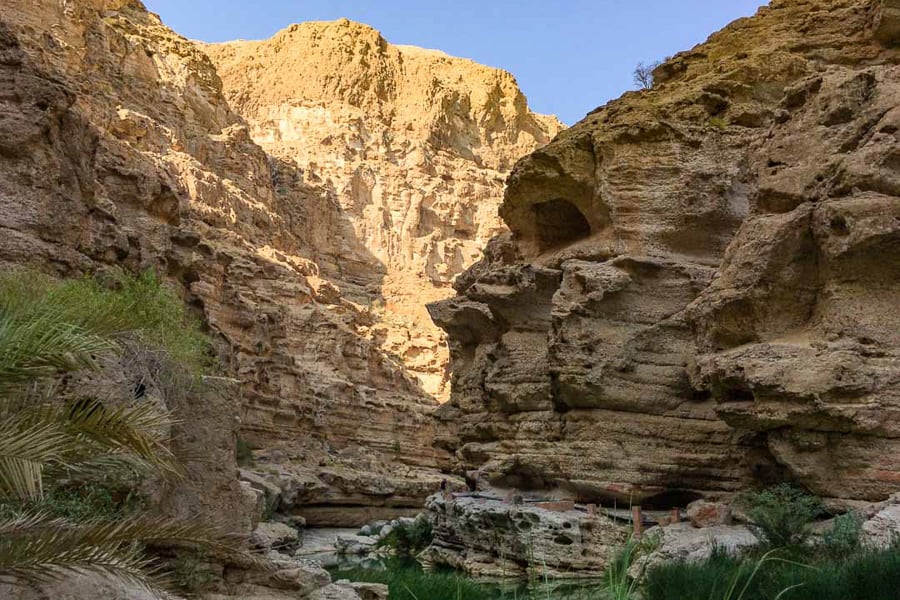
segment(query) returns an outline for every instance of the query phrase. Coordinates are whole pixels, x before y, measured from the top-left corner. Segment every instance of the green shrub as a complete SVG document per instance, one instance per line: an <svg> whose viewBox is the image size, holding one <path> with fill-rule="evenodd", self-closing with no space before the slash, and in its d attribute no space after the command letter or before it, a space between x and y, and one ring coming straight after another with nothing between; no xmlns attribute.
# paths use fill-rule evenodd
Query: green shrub
<svg viewBox="0 0 900 600"><path fill-rule="evenodd" d="M836 518L831 529L824 534L823 543L825 550L831 555L838 558L852 556L861 549L861 535L863 519L854 513L847 513Z"/></svg>
<svg viewBox="0 0 900 600"><path fill-rule="evenodd" d="M88 483L70 487L54 488L45 493L43 498L24 501L8 498L0 502L0 519L11 518L24 513L39 511L76 523L95 519L111 520L123 518L135 514L144 506L146 498L139 493L118 487L110 487L100 483Z"/></svg>
<svg viewBox="0 0 900 600"><path fill-rule="evenodd" d="M401 521L396 524L390 533L378 542L378 547L390 549L395 556L403 558L414 557L430 545L433 539L433 532L431 524L427 519L418 518L410 523Z"/></svg>
<svg viewBox="0 0 900 600"><path fill-rule="evenodd" d="M639 546L639 541L630 538L609 563L604 573L603 588L612 600L634 600L637 596L637 589L641 578L631 578L627 572L637 557Z"/></svg>
<svg viewBox="0 0 900 600"><path fill-rule="evenodd" d="M746 494L741 500L751 522L751 529L760 541L772 548L796 547L806 543L811 533L810 528L812 521L823 512L823 506L820 499L788 484L782 484L763 491Z"/></svg>
<svg viewBox="0 0 900 600"><path fill-rule="evenodd" d="M613 600L633 600L639 597L639 587L643 584L644 572L643 568L634 578L628 574L637 559L644 555L650 554L658 548L660 541L659 535L647 535L641 538L630 536L608 564L603 575L603 590L606 596Z"/></svg>
<svg viewBox="0 0 900 600"><path fill-rule="evenodd" d="M235 454L238 465L246 467L249 466L253 466L254 462L251 446L243 439L239 436L237 438Z"/></svg>

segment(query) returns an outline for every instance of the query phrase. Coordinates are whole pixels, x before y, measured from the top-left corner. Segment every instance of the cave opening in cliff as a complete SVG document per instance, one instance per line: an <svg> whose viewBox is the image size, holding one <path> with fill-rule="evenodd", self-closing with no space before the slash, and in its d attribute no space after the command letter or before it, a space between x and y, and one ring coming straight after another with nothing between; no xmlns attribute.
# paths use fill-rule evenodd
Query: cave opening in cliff
<svg viewBox="0 0 900 600"><path fill-rule="evenodd" d="M534 213L536 241L542 251L567 245L591 236L591 226L584 214L576 205L566 199L556 199L536 204L532 208Z"/></svg>
<svg viewBox="0 0 900 600"><path fill-rule="evenodd" d="M677 490L669 490L647 498L641 502L642 507L649 510L669 510L673 508L686 508L690 503L703 498L701 494L692 491L675 489Z"/></svg>

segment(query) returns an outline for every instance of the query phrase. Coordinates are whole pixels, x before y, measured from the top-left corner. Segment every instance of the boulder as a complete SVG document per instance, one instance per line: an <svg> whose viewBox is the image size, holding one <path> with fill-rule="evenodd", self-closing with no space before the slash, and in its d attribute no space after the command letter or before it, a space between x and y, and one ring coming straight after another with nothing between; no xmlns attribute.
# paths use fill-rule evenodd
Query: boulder
<svg viewBox="0 0 900 600"><path fill-rule="evenodd" d="M679 560L690 561L700 561L709 557L716 548L730 553L757 544L758 540L746 526L715 525L699 528L690 523L677 523L663 528L655 527L647 530L644 534L647 538L657 538L658 544L654 551L637 559L629 572L634 576L660 563Z"/></svg>
<svg viewBox="0 0 900 600"><path fill-rule="evenodd" d="M12 600L155 600L183 600L179 597L171 594L158 594L134 582L128 582L93 573L87 574L69 574L57 580L36 584L14 583L0 583L0 598Z"/></svg>
<svg viewBox="0 0 900 600"><path fill-rule="evenodd" d="M367 555L377 546L378 538L369 536L353 535L337 535L335 546L337 553L342 555L361 556Z"/></svg>
<svg viewBox="0 0 900 600"><path fill-rule="evenodd" d="M732 511L729 505L722 503L712 502L704 500L698 500L689 504L686 511L688 519L693 526L699 528L710 527L720 525L732 525Z"/></svg>
<svg viewBox="0 0 900 600"><path fill-rule="evenodd" d="M436 495L429 498L426 508L433 525L434 537L432 544L420 555L420 560L431 566L445 566L464 571L475 577L521 577L529 575L567 578L596 577L627 538L627 528L600 514L589 514L584 510L550 511L528 504L514 505L498 500L463 496L451 499Z"/></svg>
<svg viewBox="0 0 900 600"><path fill-rule="evenodd" d="M861 540L865 545L876 548L887 548L900 539L900 495L893 495L889 501L874 509L873 514L862 524Z"/></svg>
<svg viewBox="0 0 900 600"><path fill-rule="evenodd" d="M263 550L273 550L289 552L297 548L300 543L300 537L297 530L283 523L277 522L260 522L250 536L250 543L252 547Z"/></svg>
<svg viewBox="0 0 900 600"><path fill-rule="evenodd" d="M286 514L276 514L274 517L277 522L283 523L295 529L300 530L304 529L306 526L306 520L302 515Z"/></svg>
<svg viewBox="0 0 900 600"><path fill-rule="evenodd" d="M342 584L334 583L315 591L315 592L309 596L309 600L360 600L360 596L352 586L348 584Z"/></svg>
<svg viewBox="0 0 900 600"><path fill-rule="evenodd" d="M269 569L262 570L252 568L248 569L233 568L226 570L222 587L223 598L234 596L241 598L248 596L270 597L266 594L282 597L294 598L307 596L331 583L331 577L324 569L297 561L276 553Z"/></svg>
<svg viewBox="0 0 900 600"><path fill-rule="evenodd" d="M282 490L280 486L270 480L268 477L247 469L242 468L238 470L240 481L245 483L261 494L264 501L264 506L274 510L279 507Z"/></svg>

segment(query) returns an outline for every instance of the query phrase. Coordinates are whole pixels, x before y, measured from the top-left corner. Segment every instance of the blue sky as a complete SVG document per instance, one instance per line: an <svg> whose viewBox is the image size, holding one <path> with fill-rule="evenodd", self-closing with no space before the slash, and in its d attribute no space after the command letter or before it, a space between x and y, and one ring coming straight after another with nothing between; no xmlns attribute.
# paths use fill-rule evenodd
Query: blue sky
<svg viewBox="0 0 900 600"><path fill-rule="evenodd" d="M144 0L150 10L160 14L165 23L186 37L212 42L236 39L265 39L291 23L312 20L330 20L345 17L366 23L381 31L390 42L438 49L513 72L535 111L556 114L566 123L573 124L594 108L633 88L632 71L639 61L649 62L692 47L737 17L752 15L764 0L513 0Z"/></svg>

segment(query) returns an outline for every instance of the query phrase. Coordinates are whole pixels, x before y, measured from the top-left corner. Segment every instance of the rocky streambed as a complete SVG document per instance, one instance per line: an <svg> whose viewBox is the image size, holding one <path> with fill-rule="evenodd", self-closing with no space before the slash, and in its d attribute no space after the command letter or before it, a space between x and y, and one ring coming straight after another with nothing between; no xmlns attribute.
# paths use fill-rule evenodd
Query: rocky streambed
<svg viewBox="0 0 900 600"><path fill-rule="evenodd" d="M256 529L251 543L276 563L293 564L330 574L336 589L351 590L364 599L381 600L409 590L416 597L496 600L502 598L571 600L593 597L603 584L601 578L634 534L633 511L578 504L571 501L548 501L492 490L470 494L437 494L428 498L424 511L417 516L372 522L360 528L298 528L296 522L263 522ZM760 543L739 510L727 504L699 500L682 509L641 512L641 543L628 572L637 581L663 563L702 563L717 550L736 556ZM888 547L900 530L900 494L885 502L859 507L854 513L860 520L860 545L875 550ZM814 523L815 539L834 529L834 518Z"/></svg>
<svg viewBox="0 0 900 600"><path fill-rule="evenodd" d="M432 531L431 543L414 557L427 570L452 570L482 581L503 580L579 579L596 580L634 532L633 511L577 504L570 501L538 501L487 494L437 494L428 498L424 512L417 517L377 522L359 529L331 529L311 530L306 534L337 557L326 565L330 567L356 565L365 560L370 567L392 556L389 546L382 543L395 530L427 521ZM642 512L641 538L650 541L635 565L642 570L665 561L684 560L697 561L707 558L715 548L732 553L759 543L746 522L747 517L727 504L699 500L689 504L685 509ZM861 520L861 543L877 549L889 545L891 536L900 532L900 497L900 493L887 501L861 507L855 512ZM820 534L832 528L833 518L815 523L814 530ZM316 542L306 540L303 547L315 547Z"/></svg>
<svg viewBox="0 0 900 600"><path fill-rule="evenodd" d="M330 569L408 567L393 560L400 555L430 571L453 571L483 581L520 580L596 580L633 533L632 511L577 504L570 501L542 501L487 492L472 494L437 494L428 498L424 512L415 517L376 521L359 528L322 528L305 530L291 549L295 557L302 557ZM731 510L725 505L699 501L672 517L673 511L642 512L642 527L649 527L645 535L659 540L654 552L647 555L644 560L657 561L669 558L703 558L716 546L732 550L755 543L755 539L746 526L732 523ZM282 530L284 525L262 524L258 529L274 527Z"/></svg>

